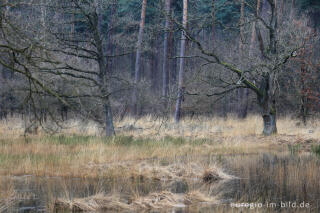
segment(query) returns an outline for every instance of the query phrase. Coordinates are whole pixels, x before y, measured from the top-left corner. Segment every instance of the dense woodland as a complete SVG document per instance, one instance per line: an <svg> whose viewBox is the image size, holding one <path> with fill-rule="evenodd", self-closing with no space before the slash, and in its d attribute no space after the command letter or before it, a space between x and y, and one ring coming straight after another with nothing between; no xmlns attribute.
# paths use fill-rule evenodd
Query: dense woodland
<svg viewBox="0 0 320 213"><path fill-rule="evenodd" d="M320 1L315 0L65 0L1 0L0 51L0 114L2 119L17 115L31 123L42 124L51 121L58 123L71 118L96 121L105 127L105 135L110 136L115 134L114 120L130 116L138 117L151 114L158 118L174 117L177 124L183 116L237 116L244 119L249 113L261 114L264 124L264 134L269 135L277 132L276 123L276 116L288 115L298 118L305 123L319 113L320 95L320 56L319 51Z"/></svg>

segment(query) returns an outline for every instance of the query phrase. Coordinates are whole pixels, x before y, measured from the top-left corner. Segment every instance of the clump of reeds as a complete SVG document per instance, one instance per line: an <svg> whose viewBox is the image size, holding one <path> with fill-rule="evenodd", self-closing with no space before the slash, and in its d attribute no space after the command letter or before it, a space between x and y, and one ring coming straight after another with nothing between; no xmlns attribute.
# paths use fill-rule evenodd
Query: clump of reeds
<svg viewBox="0 0 320 213"><path fill-rule="evenodd" d="M66 209L74 211L97 211L102 210L125 211L133 211L146 210L157 209L182 208L187 206L201 203L212 204L217 203L217 200L200 192L200 191L191 192L187 194L178 194L167 191L163 191L161 192L155 192L143 197L132 198L130 204L127 200L121 199L119 196L98 194L90 197L84 198L79 198L71 200L65 199L57 199L54 204L56 209Z"/></svg>
<svg viewBox="0 0 320 213"><path fill-rule="evenodd" d="M184 163L172 163L168 165L158 165L142 163L134 165L132 165L132 177L143 177L151 179L162 180L179 180L183 179L192 180L201 180L201 179L205 182L212 182L221 180L225 179L229 179L234 178L227 174L220 168L215 165L210 165L206 167L200 163L194 163L186 162Z"/></svg>
<svg viewBox="0 0 320 213"><path fill-rule="evenodd" d="M89 211L108 210L112 210L117 211L122 210L126 210L130 209L130 206L123 201L117 196L106 196L102 194L99 194L85 198L77 198L72 200L59 198L54 203L54 205L55 209L59 210L64 209L73 211Z"/></svg>

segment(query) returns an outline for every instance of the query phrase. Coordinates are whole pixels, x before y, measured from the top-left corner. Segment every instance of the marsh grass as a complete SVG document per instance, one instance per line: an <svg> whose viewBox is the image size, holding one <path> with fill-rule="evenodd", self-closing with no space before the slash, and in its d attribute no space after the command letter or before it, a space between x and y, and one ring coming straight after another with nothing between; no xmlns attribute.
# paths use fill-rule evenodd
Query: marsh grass
<svg viewBox="0 0 320 213"><path fill-rule="evenodd" d="M297 127L294 120L286 118L279 119L278 123L279 135L270 137L263 137L260 133L262 128L260 116L250 116L244 120L200 117L192 119L186 118L178 125L171 119L157 119L151 116L147 116L139 119L127 117L120 122L116 121L117 131L117 137L107 138L100 134L101 130L97 124L88 122L84 123L77 120L67 121L65 125L70 127L62 130L59 134L51 136L40 130L38 135L30 135L27 143L22 135L24 123L16 117L6 121L0 121L0 175L18 175L29 174L39 176L88 176L95 177L113 173L99 170L87 170L85 166L92 165L109 164L130 161L138 161L155 158L160 159L164 162L170 162L178 156L190 155L195 156L207 155L252 154L285 149L295 153L307 150L317 145L318 132L317 121L312 121L305 127Z"/></svg>
<svg viewBox="0 0 320 213"><path fill-rule="evenodd" d="M295 125L298 121L287 118L281 118L278 122L279 135L265 137L261 135L262 127L261 117L249 116L246 120L214 118L186 118L178 125L171 119L157 119L151 116L147 116L139 119L126 118L120 122L116 121L116 127L117 137L107 138L101 134L101 129L96 123L85 123L78 120L69 120L65 125L69 127L54 135L49 135L40 129L38 135L29 135L27 142L23 136L23 122L17 118L6 121L0 121L0 176L16 176L31 175L35 177L61 178L61 184L58 194L55 183L46 189L50 201L62 199L70 205L77 199L87 205L84 201L93 202L91 198L97 195L101 199L108 199L119 194L121 202L133 200L143 203L147 200L152 201L151 194L160 196L162 192L169 192L175 196L182 186L185 200L188 193L200 191L207 198L216 200L216 192L224 192L226 188L219 188L227 180L235 183L229 188L234 191L228 195L236 200L247 201L272 200L272 196L280 197L284 199L312 199L303 191L304 187L312 192L312 196L320 196L317 189L311 186L320 187L316 180L320 179L319 163L307 154L311 151L318 154L319 140L319 122L315 120L302 127ZM268 155L264 157L263 153L285 153L291 157L277 157ZM66 180L71 179L81 180L78 184L79 192L73 192L74 183ZM54 203L50 202L48 207L51 211L56 207ZM274 193L269 192L272 187L276 189ZM293 190L288 189L296 185ZM115 202L120 200L110 200Z"/></svg>

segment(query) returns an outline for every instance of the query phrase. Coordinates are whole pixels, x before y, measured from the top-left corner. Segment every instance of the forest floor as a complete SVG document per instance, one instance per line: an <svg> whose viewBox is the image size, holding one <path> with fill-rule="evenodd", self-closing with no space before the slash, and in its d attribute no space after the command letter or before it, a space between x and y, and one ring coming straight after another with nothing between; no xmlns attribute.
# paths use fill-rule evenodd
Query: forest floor
<svg viewBox="0 0 320 213"><path fill-rule="evenodd" d="M101 136L102 130L95 124L71 120L64 124L69 127L62 130L60 134L50 135L40 129L36 135L23 136L24 123L17 118L0 122L0 211L13 205L21 196L21 181L29 185L34 196L41 194L49 201L45 204L48 209L61 208L80 209L90 211L105 209L119 211L136 211L167 208L184 208L194 206L189 211L197 212L204 203L208 206L229 203L233 201L277 202L272 197L281 197L283 201L294 200L312 203L314 210L319 210L320 184L320 160L314 153L319 152L320 142L320 131L319 121L310 121L306 127L296 120L284 118L278 120L278 134L267 137L262 135L262 119L257 116L251 116L244 120L215 118L203 118L185 119L177 126L173 121L150 117L144 117L140 119L126 118L120 122L116 122L117 137L107 138Z"/></svg>

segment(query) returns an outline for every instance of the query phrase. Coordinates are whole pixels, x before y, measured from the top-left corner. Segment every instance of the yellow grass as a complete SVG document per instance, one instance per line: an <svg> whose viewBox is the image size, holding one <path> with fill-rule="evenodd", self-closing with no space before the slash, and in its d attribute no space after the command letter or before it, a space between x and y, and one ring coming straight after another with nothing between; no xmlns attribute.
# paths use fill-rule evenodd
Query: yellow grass
<svg viewBox="0 0 320 213"><path fill-rule="evenodd" d="M124 211L135 211L139 212L147 210L175 208L179 208L197 204L202 203L211 204L217 204L218 202L213 198L198 191L193 191L186 194L177 194L167 191L164 191L156 193L152 193L146 196L134 198L130 199L132 203L128 203L120 198L119 196L111 195L107 195L99 194L85 198L76 198L72 200L58 198L55 202L56 209L69 209L73 211L97 211L101 210Z"/></svg>
<svg viewBox="0 0 320 213"><path fill-rule="evenodd" d="M113 171L115 167L122 166L127 162L139 162L149 159L168 159L171 165L177 156L189 156L190 161L198 162L198 156L211 155L221 155L239 153L254 153L287 148L288 144L301 143L306 150L310 149L310 145L303 142L318 139L320 126L316 121L311 123L306 127L296 126L297 121L286 118L279 119L278 124L279 135L267 137L261 136L262 126L260 116L249 116L246 120L215 118L203 118L185 119L178 125L174 123L172 119L166 120L147 116L139 119L127 118L120 122L116 122L117 132L117 137L109 139L101 136L101 129L95 124L90 122L86 124L76 120L71 120L63 125L70 127L65 129L57 136L49 136L41 130L38 135L30 135L26 143L23 133L24 122L16 118L0 122L0 175L19 175L30 174L40 176L98 176L112 173L106 171ZM128 173L134 170L129 166ZM103 166L108 169L101 172Z"/></svg>
<svg viewBox="0 0 320 213"><path fill-rule="evenodd" d="M214 203L218 200L208 195L208 191L218 188L220 182L237 178L224 169L220 161L223 157L236 155L243 156L267 152L271 153L291 149L305 155L310 150L312 145L319 144L320 121L309 122L307 126L296 125L300 122L289 118L279 118L278 123L278 135L268 137L262 136L262 119L258 116L251 115L246 120L241 120L230 117L227 119L202 117L190 119L185 117L178 126L172 119L157 119L151 116L136 119L128 117L121 121L115 122L117 136L112 138L103 137L103 130L97 124L90 122L86 123L78 120L70 120L63 124L66 128L54 135L50 135L41 128L37 135L29 135L25 139L24 134L25 122L18 118L0 121L0 176L27 175L57 177L108 178L118 185L130 180L137 183L147 180L157 181L162 184L166 183L163 189L169 190L174 181L186 181L190 188L186 194L178 194L171 192L163 191L133 196L136 186L132 185L131 200L130 204L122 200L120 196L116 196L121 190L121 186L113 193L106 195L99 193L94 196L74 199L71 195L57 201L55 205L60 205L70 209L77 208L91 211L103 208L128 209L132 210L152 208L173 207L177 205L191 205L198 202L207 202ZM318 164L314 161L306 162L305 169L295 168L294 164L290 164L285 172L280 165L276 168L278 172L268 181L276 181L280 186L287 172L289 172L286 184L302 186L304 179L315 185L319 177L319 171L315 168ZM259 156L249 157L247 158L230 158L228 161L235 171L240 170L245 177L251 174L250 168L259 168L261 163L257 163ZM4 188L1 181L0 194L0 208L5 208L4 201L12 201L15 192L13 188ZM1 191L11 191L6 197ZM297 187L297 193L303 192L301 188ZM199 183L206 184L199 188ZM54 124L46 124L54 128ZM240 199L246 200L246 196Z"/></svg>

